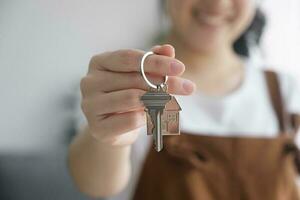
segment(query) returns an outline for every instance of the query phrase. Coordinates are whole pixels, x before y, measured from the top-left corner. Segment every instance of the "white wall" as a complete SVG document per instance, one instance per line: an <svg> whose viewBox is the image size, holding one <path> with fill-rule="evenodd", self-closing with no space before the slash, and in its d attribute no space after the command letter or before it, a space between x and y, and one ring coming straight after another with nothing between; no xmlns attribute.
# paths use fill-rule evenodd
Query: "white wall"
<svg viewBox="0 0 300 200"><path fill-rule="evenodd" d="M55 144L61 144L65 134L72 124L72 102L70 103L77 88L79 78L86 73L89 58L94 54L108 49L145 47L146 43L150 41L157 30L158 18L157 1L143 1L135 0L127 1L105 0L53 0L49 1L39 0L0 0L0 114L0 152L24 152L48 150Z"/></svg>
<svg viewBox="0 0 300 200"><path fill-rule="evenodd" d="M261 2L268 19L267 25L263 40L262 49L263 47L264 56L268 65L281 71L283 71L293 75L300 83L300 64L299 60L300 56L300 0L289 0L285 1L281 0L265 0Z"/></svg>

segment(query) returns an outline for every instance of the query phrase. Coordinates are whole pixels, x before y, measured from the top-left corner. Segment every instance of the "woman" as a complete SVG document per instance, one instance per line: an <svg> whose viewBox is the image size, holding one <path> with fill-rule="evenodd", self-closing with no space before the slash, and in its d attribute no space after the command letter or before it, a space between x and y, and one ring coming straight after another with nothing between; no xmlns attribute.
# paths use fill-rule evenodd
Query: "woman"
<svg viewBox="0 0 300 200"><path fill-rule="evenodd" d="M172 45L155 46L151 50L156 54L146 58L145 69L148 77L155 83L161 83L164 76L168 75L168 92L176 95L183 110L181 114L181 136L165 137L164 150L158 154L152 148L148 151L145 133L145 111L140 98L148 88L139 72L140 61L145 52L131 49L102 53L91 58L88 74L81 80L82 102L82 109L88 121L87 125L70 146L69 163L72 176L81 191L95 197L109 197L117 199L207 199L265 199L299 199L295 182L296 175L293 160L293 155L290 150L293 145L292 134L296 129L296 122L290 130L290 113L294 114L293 120L300 112L300 98L294 83L288 77L264 72L255 67L253 63L242 57L249 54L245 37L255 40L260 31L255 24L259 15L255 0L166 0L166 8L172 23L165 42Z"/></svg>

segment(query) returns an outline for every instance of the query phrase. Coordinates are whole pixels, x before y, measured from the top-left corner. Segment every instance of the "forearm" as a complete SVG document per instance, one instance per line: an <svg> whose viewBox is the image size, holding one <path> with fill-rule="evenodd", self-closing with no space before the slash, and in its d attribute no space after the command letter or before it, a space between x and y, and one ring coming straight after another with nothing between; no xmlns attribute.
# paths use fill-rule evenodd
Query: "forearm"
<svg viewBox="0 0 300 200"><path fill-rule="evenodd" d="M131 167L130 162L130 152L131 148L130 146L122 147L116 147L106 146L100 143L96 140L88 133L88 129L86 129L76 137L71 145L70 145L68 162L71 174L80 191L94 197L99 197L110 196L117 193L125 187L129 179Z"/></svg>

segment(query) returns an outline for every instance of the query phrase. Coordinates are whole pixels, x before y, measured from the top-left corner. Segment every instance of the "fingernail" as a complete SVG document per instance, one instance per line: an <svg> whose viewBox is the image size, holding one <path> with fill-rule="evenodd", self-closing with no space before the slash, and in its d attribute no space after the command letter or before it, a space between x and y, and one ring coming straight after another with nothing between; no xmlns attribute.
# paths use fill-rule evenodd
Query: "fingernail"
<svg viewBox="0 0 300 200"><path fill-rule="evenodd" d="M174 74L180 74L178 73L182 72L183 68L183 65L177 62L172 62L171 65L171 73Z"/></svg>
<svg viewBox="0 0 300 200"><path fill-rule="evenodd" d="M175 48L171 45L169 44L165 44L162 46L167 47L174 49Z"/></svg>
<svg viewBox="0 0 300 200"><path fill-rule="evenodd" d="M185 92L189 94L193 92L195 87L194 83L193 82L188 80L184 80L183 85L182 86Z"/></svg>
<svg viewBox="0 0 300 200"><path fill-rule="evenodd" d="M161 45L156 45L151 49L154 51L161 47Z"/></svg>

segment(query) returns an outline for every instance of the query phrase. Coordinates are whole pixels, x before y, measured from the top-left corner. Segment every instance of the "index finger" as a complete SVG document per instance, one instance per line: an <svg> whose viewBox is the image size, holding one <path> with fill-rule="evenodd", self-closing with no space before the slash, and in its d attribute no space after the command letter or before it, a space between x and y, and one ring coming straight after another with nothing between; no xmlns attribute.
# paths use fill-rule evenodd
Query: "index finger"
<svg viewBox="0 0 300 200"><path fill-rule="evenodd" d="M118 72L140 72L140 63L143 56L145 52L140 50L127 49L123 49L94 56L91 60L90 65L91 68L97 70L102 70ZM179 75L183 73L185 68L184 64L180 61L174 58L162 55L153 54L146 58L144 65L144 72L149 73L166 76L164 75L174 76Z"/></svg>

